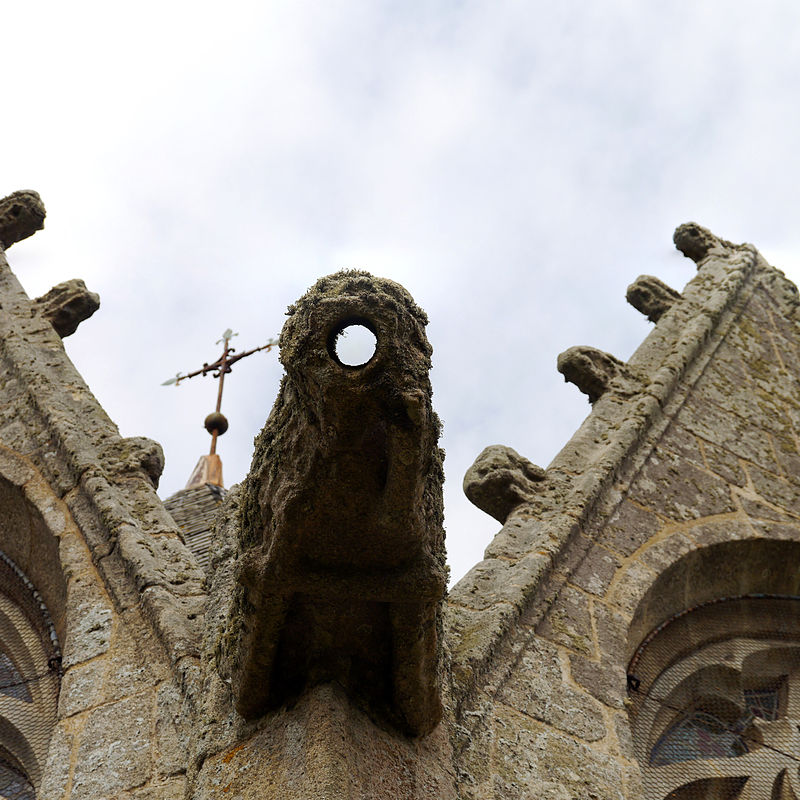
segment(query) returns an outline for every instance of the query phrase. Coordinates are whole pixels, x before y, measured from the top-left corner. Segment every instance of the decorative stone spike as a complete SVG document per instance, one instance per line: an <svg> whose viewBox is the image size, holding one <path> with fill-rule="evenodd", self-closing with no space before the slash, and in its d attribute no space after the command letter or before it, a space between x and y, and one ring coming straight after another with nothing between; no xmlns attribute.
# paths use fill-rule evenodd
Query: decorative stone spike
<svg viewBox="0 0 800 800"><path fill-rule="evenodd" d="M657 322L661 317L673 304L676 300L680 299L681 294L654 276L646 275L641 275L627 288L626 299L631 305L643 314L652 322Z"/></svg>
<svg viewBox="0 0 800 800"><path fill-rule="evenodd" d="M366 711L415 736L429 733L441 719L439 618L447 580L444 545L442 490L442 452L437 445L441 425L431 406L430 359L432 351L425 334L426 316L401 285L362 272L346 271L322 279L291 308L280 338L280 357L287 371L277 401L256 445L251 471L243 486L237 587L217 659L222 674L230 678L236 710L249 720L298 696L315 683L336 682ZM376 350L369 362L357 367L341 365L335 354L336 334L349 324L362 324L376 334Z"/></svg>
<svg viewBox="0 0 800 800"><path fill-rule="evenodd" d="M612 355L598 349L586 346L574 346L558 355L557 366L558 371L564 375L566 381L573 383L589 398L590 403L594 403L609 387L612 381L619 376L627 376L627 370L624 363Z"/></svg>
<svg viewBox="0 0 800 800"><path fill-rule="evenodd" d="M526 459L510 447L499 445L486 447L465 474L463 485L464 492L472 503L502 523L506 521L510 513L521 504L531 499L536 491L536 484L545 479L545 470Z"/></svg>
<svg viewBox="0 0 800 800"><path fill-rule="evenodd" d="M709 230L692 221L681 225L676 229L673 235L673 240L677 249L698 264L710 254L712 250L719 250L724 252L737 247L732 243L716 236Z"/></svg>
<svg viewBox="0 0 800 800"><path fill-rule="evenodd" d="M74 333L81 322L87 319L97 311L100 305L99 294L88 291L83 281L79 279L72 279L55 286L41 297L37 298L34 302L38 304L42 315L49 320L60 337L64 338Z"/></svg>
<svg viewBox="0 0 800 800"><path fill-rule="evenodd" d="M44 221L46 214L45 208L38 193L31 190L21 190L13 193L0 200L0 246L7 249L17 242L29 237L44 227Z"/></svg>

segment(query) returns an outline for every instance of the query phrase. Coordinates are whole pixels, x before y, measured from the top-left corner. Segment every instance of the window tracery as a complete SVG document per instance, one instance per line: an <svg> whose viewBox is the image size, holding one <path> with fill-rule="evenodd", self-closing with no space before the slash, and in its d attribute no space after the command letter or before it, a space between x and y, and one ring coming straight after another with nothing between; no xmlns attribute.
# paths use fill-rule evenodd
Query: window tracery
<svg viewBox="0 0 800 800"><path fill-rule="evenodd" d="M57 702L60 679L60 652L54 627L41 597L27 578L5 554L0 551L0 797L9 800L32 800L46 759L49 742L56 719Z"/></svg>
<svg viewBox="0 0 800 800"><path fill-rule="evenodd" d="M629 668L630 712L636 755L642 767L646 800L800 800L800 632L796 624L800 607L800 598L761 595L719 600L681 613L660 626L638 649Z"/></svg>
<svg viewBox="0 0 800 800"><path fill-rule="evenodd" d="M0 651L0 693L24 702L32 702L32 698L27 683L9 656L4 652Z"/></svg>
<svg viewBox="0 0 800 800"><path fill-rule="evenodd" d="M0 751L0 797L4 800L35 800L35 789L19 765L14 763L13 759Z"/></svg>

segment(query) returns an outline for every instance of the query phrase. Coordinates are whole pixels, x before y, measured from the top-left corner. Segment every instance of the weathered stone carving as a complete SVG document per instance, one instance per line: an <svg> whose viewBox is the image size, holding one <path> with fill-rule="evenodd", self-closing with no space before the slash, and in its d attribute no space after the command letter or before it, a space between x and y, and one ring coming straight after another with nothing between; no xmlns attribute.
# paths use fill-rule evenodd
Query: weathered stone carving
<svg viewBox="0 0 800 800"><path fill-rule="evenodd" d="M237 588L229 625L217 650L221 672L230 674L236 710L251 719L297 695L308 685L335 680L372 713L413 734L428 733L441 716L439 663L440 607L446 584L442 499L442 452L437 445L441 425L431 406L430 346L423 331L428 319L399 284L360 272L346 271L322 279L291 308L280 338L280 358L287 370L275 406L257 441L252 468L243 488ZM377 338L375 354L358 368L341 364L335 352L337 336L350 324L364 324Z"/></svg>
<svg viewBox="0 0 800 800"><path fill-rule="evenodd" d="M463 488L466 495L472 503L502 523L516 507L532 498L536 491L536 483L545 479L545 470L526 459L510 447L499 445L493 445L484 449L466 473L463 482Z"/></svg>
<svg viewBox="0 0 800 800"><path fill-rule="evenodd" d="M44 206L38 193L30 190L21 190L13 193L0 200L0 246L7 249L17 242L29 237L42 228L46 213Z"/></svg>
<svg viewBox="0 0 800 800"><path fill-rule="evenodd" d="M590 403L594 403L609 387L612 381L618 377L628 377L626 365L614 356L598 349L586 346L574 346L558 355L557 366L558 371L564 375L566 381L573 383L589 398Z"/></svg>
<svg viewBox="0 0 800 800"><path fill-rule="evenodd" d="M88 290L81 279L73 279L54 286L44 295L33 301L38 305L43 316L49 320L60 337L64 338L74 333L81 322L87 319L97 311L100 305L99 295Z"/></svg>
<svg viewBox="0 0 800 800"><path fill-rule="evenodd" d="M681 296L681 294L656 277L648 275L641 275L627 288L626 299L631 305L643 314L652 322L657 322Z"/></svg>
<svg viewBox="0 0 800 800"><path fill-rule="evenodd" d="M677 249L693 261L698 264L715 248L724 251L737 247L733 243L719 238L706 228L694 222L688 222L677 227L673 235L673 241Z"/></svg>
<svg viewBox="0 0 800 800"><path fill-rule="evenodd" d="M102 451L102 456L106 469L113 475L121 475L141 470L149 477L155 488L158 488L159 480L164 468L165 462L163 450L159 443L146 437L131 437L114 439L106 443Z"/></svg>

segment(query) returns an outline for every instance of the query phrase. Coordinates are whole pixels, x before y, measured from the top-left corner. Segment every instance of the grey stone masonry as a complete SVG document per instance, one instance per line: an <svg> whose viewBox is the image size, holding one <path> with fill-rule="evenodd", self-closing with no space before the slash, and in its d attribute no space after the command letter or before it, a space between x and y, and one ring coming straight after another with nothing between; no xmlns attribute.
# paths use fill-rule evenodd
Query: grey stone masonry
<svg viewBox="0 0 800 800"><path fill-rule="evenodd" d="M698 275L659 313L656 327L624 367L642 380L638 392L610 384L574 437L554 459L536 493L513 511L479 563L450 592L446 634L452 657L452 735L460 798L552 797L591 800L658 796L641 789L642 766L634 757L626 671L633 653L653 628L693 605L746 592L795 592L796 579L780 576L787 541L800 543L800 349L797 289L750 245L732 246L694 223L677 229L676 242L698 265ZM724 542L732 556L723 563L701 554Z"/></svg>

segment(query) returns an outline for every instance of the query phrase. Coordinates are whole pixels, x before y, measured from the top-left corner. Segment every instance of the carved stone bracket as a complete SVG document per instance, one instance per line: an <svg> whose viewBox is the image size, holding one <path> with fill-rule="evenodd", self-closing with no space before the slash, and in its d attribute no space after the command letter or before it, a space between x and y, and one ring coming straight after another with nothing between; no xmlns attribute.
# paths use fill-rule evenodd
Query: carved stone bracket
<svg viewBox="0 0 800 800"><path fill-rule="evenodd" d="M699 265L709 255L713 252L723 255L737 249L737 245L733 243L718 237L705 227L693 222L689 222L678 226L673 235L674 244L679 251Z"/></svg>
<svg viewBox="0 0 800 800"><path fill-rule="evenodd" d="M54 286L44 295L33 301L38 305L43 316L49 320L60 337L64 338L74 333L81 322L87 319L97 311L100 305L99 295L89 291L81 279L73 279Z"/></svg>

